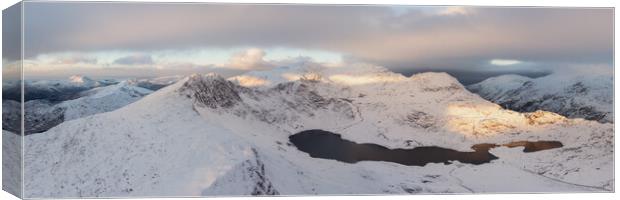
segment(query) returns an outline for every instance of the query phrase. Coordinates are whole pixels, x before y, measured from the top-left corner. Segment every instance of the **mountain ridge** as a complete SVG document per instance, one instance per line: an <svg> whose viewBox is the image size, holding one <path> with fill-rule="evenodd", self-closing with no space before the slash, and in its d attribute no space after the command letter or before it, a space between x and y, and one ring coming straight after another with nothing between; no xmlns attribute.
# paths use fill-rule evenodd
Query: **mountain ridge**
<svg viewBox="0 0 620 200"><path fill-rule="evenodd" d="M613 123L614 117L612 96L613 92L613 77L607 75L577 76L553 75L536 78L537 79L513 75L506 75L490 78L479 83L467 86L469 90L488 100L496 103L507 109L524 112L532 112L536 110L545 110L561 114L570 118L584 118L590 120L595 120L606 123Z"/></svg>
<svg viewBox="0 0 620 200"><path fill-rule="evenodd" d="M63 122L117 109L136 101L145 96L153 92L153 91L135 86L134 84L127 81L123 81L117 84L99 87L84 91L79 93L79 98L59 102L55 102L45 99L30 100L24 103L24 125L25 129L24 131L25 135L43 132ZM4 129L13 132L19 132L21 123L17 121L22 117L14 114L20 113L18 109L22 106L19 102L11 100L3 100L3 125Z"/></svg>

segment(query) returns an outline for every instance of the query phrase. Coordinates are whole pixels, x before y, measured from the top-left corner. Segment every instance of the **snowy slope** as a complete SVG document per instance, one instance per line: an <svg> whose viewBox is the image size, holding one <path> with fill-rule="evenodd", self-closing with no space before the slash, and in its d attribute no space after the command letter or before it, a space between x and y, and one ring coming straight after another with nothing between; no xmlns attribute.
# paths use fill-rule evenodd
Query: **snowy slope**
<svg viewBox="0 0 620 200"><path fill-rule="evenodd" d="M21 196L21 175L22 173L21 168L22 160L21 153L22 153L20 136L14 133L8 131L2 130L2 189L8 192L17 196Z"/></svg>
<svg viewBox="0 0 620 200"><path fill-rule="evenodd" d="M29 135L25 139L25 174L26 197L206 196L221 195L369 194L507 192L610 191L613 187L613 125L578 119L570 119L548 112L520 113L504 109L469 92L452 77L444 73L426 73L405 77L378 67L357 66L353 68L328 68L317 70L280 70L272 73L298 74L300 78L278 84L245 87L216 75L194 75L151 94L134 103L114 111L65 122L42 134ZM288 136L308 129L321 129L342 134L343 138L360 143L373 143L392 148L409 148L434 145L468 152L471 145L484 142L503 143L519 140L558 140L564 144L563 148L525 154L518 148L501 147L491 150L501 158L484 165L452 164L430 164L423 167L368 161L352 164L331 160L312 158L288 142ZM258 78L266 80L283 75L274 74Z"/></svg>
<svg viewBox="0 0 620 200"><path fill-rule="evenodd" d="M517 75L506 75L490 78L479 83L468 86L468 89L486 99L501 105L506 108L522 112L531 112L537 110L544 110L558 113L571 118L582 118L604 122L613 122L613 79L612 75L572 75L570 76L553 74L551 75L534 79Z"/></svg>
<svg viewBox="0 0 620 200"><path fill-rule="evenodd" d="M135 86L131 82L123 81L117 84L104 87L94 88L83 93L84 96L78 99L63 102L59 105L66 108L64 115L65 120L71 120L103 112L106 112L117 109L138 100L143 97L153 92L150 90Z"/></svg>
<svg viewBox="0 0 620 200"><path fill-rule="evenodd" d="M63 122L104 112L108 112L117 109L140 99L144 96L153 92L143 88L134 86L133 82L124 81L117 84L96 88L79 93L80 98L64 101L59 103L55 103L45 100L33 100L25 102L24 108L25 110L25 133L28 134L42 132Z"/></svg>

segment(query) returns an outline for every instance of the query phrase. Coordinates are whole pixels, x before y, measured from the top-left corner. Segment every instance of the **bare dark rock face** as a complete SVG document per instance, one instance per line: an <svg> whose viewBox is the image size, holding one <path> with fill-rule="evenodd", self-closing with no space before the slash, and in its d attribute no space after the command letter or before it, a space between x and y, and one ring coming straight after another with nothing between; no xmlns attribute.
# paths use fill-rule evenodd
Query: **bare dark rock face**
<svg viewBox="0 0 620 200"><path fill-rule="evenodd" d="M239 86L225 79L218 75L210 75L202 76L193 74L187 82L186 81L180 91L192 98L201 105L214 109L219 108L230 108L238 104L241 100L241 98L238 91L241 86Z"/></svg>

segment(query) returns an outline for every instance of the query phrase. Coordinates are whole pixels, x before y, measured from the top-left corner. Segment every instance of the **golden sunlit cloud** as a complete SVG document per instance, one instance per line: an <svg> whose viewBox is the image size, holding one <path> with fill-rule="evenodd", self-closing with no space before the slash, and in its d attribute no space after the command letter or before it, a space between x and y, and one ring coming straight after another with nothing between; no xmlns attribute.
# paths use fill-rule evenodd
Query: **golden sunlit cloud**
<svg viewBox="0 0 620 200"><path fill-rule="evenodd" d="M465 15L472 14L473 12L473 10L465 7L459 6L452 6L448 7L439 11L438 14L444 16L461 15Z"/></svg>
<svg viewBox="0 0 620 200"><path fill-rule="evenodd" d="M244 51L236 53L230 57L229 62L221 66L224 67L229 67L233 68L246 70L259 69L266 69L274 66L263 59L267 55L263 49L255 48L251 48Z"/></svg>

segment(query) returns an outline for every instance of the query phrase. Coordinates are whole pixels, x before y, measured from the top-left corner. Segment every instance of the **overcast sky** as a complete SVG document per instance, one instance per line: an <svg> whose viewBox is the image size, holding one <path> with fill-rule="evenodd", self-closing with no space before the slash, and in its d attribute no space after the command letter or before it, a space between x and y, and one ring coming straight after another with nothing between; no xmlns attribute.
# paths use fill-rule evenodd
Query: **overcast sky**
<svg viewBox="0 0 620 200"><path fill-rule="evenodd" d="M535 73L573 68L595 67L611 70L613 61L613 8L455 7L379 6L289 5L191 4L99 3L26 2L24 16L25 28L25 70L33 76L66 76L77 73L94 76L123 76L180 74L215 70L241 72L247 70L261 70L287 64L301 59L321 63L338 63L343 64L360 62L384 66L398 72L434 71L513 72ZM19 54L5 54L2 61L7 63L17 59Z"/></svg>

